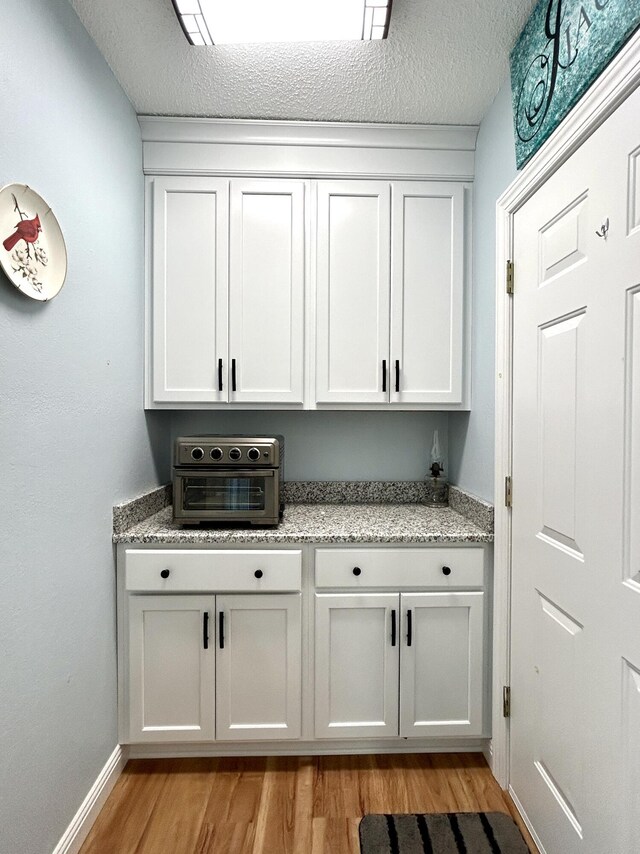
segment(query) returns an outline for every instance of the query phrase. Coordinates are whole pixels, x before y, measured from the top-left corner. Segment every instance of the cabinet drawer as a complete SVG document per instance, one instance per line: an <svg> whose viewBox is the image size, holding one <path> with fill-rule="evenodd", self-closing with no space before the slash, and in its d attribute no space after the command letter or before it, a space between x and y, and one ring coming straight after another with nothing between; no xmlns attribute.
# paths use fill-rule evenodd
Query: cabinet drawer
<svg viewBox="0 0 640 854"><path fill-rule="evenodd" d="M483 585L484 550L480 548L414 548L408 549L317 549L315 553L315 588L382 588L397 589L405 587L416 588L425 587L458 588L479 587Z"/></svg>
<svg viewBox="0 0 640 854"><path fill-rule="evenodd" d="M125 590L135 592L232 592L238 591L267 592L301 591L301 550L278 551L170 550L137 550L131 549L126 551L125 574Z"/></svg>

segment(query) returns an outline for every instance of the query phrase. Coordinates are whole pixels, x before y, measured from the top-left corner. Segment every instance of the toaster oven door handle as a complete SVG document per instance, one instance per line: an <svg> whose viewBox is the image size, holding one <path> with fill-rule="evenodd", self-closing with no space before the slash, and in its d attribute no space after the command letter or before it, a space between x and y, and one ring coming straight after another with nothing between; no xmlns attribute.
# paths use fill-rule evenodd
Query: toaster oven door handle
<svg viewBox="0 0 640 854"><path fill-rule="evenodd" d="M176 474L189 478L196 477L209 478L207 477L236 478L242 477L253 478L257 477L264 478L275 477L276 470L267 468L263 469L259 468L249 470L245 469L227 469L223 470L208 468L194 469L176 469Z"/></svg>

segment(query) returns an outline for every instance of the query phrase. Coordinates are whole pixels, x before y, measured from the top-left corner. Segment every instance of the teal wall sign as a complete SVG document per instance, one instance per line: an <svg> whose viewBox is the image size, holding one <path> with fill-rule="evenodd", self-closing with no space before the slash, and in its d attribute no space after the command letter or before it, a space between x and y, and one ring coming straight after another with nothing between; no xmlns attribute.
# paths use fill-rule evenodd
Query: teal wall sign
<svg viewBox="0 0 640 854"><path fill-rule="evenodd" d="M517 166L521 168L546 140L640 24L640 0L540 0L534 9L511 54L511 79Z"/></svg>

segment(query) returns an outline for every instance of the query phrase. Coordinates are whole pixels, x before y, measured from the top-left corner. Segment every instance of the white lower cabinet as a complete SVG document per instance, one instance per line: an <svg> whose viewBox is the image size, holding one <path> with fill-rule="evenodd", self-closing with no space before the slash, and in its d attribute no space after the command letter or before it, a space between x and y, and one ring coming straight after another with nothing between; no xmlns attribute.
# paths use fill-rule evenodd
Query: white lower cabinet
<svg viewBox="0 0 640 854"><path fill-rule="evenodd" d="M215 648L205 640L211 617L215 612L215 597L200 595L144 595L129 597L129 733L131 742L190 741L208 741L215 737Z"/></svg>
<svg viewBox="0 0 640 854"><path fill-rule="evenodd" d="M299 738L301 723L301 609L299 592L283 594L193 595L133 595L129 597L129 680L129 742L170 742Z"/></svg>
<svg viewBox="0 0 640 854"><path fill-rule="evenodd" d="M412 737L482 735L483 663L483 592L467 592L316 594L315 735L319 738L390 736Z"/></svg>
<svg viewBox="0 0 640 854"><path fill-rule="evenodd" d="M398 732L398 686L399 664L397 649L397 622L399 596L387 594L316 594L315 695L315 735L320 738L397 736Z"/></svg>
<svg viewBox="0 0 640 854"><path fill-rule="evenodd" d="M241 595L217 596L218 636L216 686L216 705L217 709L216 738L220 740L277 739L299 738L301 725L301 606L299 594L267 595Z"/></svg>
<svg viewBox="0 0 640 854"><path fill-rule="evenodd" d="M277 751L279 742L321 740L320 750L332 739L358 750L359 739L386 739L388 744L402 744L401 737L423 739L418 748L431 739L484 736L485 549L481 547L414 546L404 548L383 546L269 549L119 547L119 690L121 743L169 745L218 743L227 751L233 741L237 749L249 751L253 742L267 742Z"/></svg>

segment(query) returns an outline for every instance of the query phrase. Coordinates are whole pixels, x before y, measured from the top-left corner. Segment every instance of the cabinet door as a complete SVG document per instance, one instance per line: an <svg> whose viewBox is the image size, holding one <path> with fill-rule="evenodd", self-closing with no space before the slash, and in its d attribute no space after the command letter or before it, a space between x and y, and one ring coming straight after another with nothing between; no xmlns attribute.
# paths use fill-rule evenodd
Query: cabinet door
<svg viewBox="0 0 640 854"><path fill-rule="evenodd" d="M319 738L398 736L398 710L399 634L393 630L399 618L399 596L395 594L316 594L315 693L315 735Z"/></svg>
<svg viewBox="0 0 640 854"><path fill-rule="evenodd" d="M464 186L455 183L393 182L392 189L391 362L393 372L390 401L394 403L431 403L454 404L462 401L463 381L464 195Z"/></svg>
<svg viewBox="0 0 640 854"><path fill-rule="evenodd" d="M479 592L401 594L402 634L400 688L400 736L482 735L483 661L483 593Z"/></svg>
<svg viewBox="0 0 640 854"><path fill-rule="evenodd" d="M129 597L129 702L130 714L129 737L131 742L194 741L208 741L214 739L215 663L215 644L207 642L209 618L213 619L215 601L213 596L175 596L150 595Z"/></svg>
<svg viewBox="0 0 640 854"><path fill-rule="evenodd" d="M301 594L270 595L266 594L248 595L218 595L216 692L217 700L216 738L222 740L244 741L254 739L292 739L301 737Z"/></svg>
<svg viewBox="0 0 640 854"><path fill-rule="evenodd" d="M226 372L227 338L228 238L228 180L194 177L165 177L152 180L152 210L153 214L151 248L152 313L153 337L152 376L153 401L158 402L219 402L227 400L226 380L220 392L218 371L219 359Z"/></svg>
<svg viewBox="0 0 640 854"><path fill-rule="evenodd" d="M229 354L231 373L230 402L302 403L304 368L304 253L305 243L304 182L267 180L257 181L231 180Z"/></svg>
<svg viewBox="0 0 640 854"><path fill-rule="evenodd" d="M318 403L383 403L389 400L389 303L390 249L390 188L388 183L360 181L322 182L318 182L317 252L316 397Z"/></svg>

